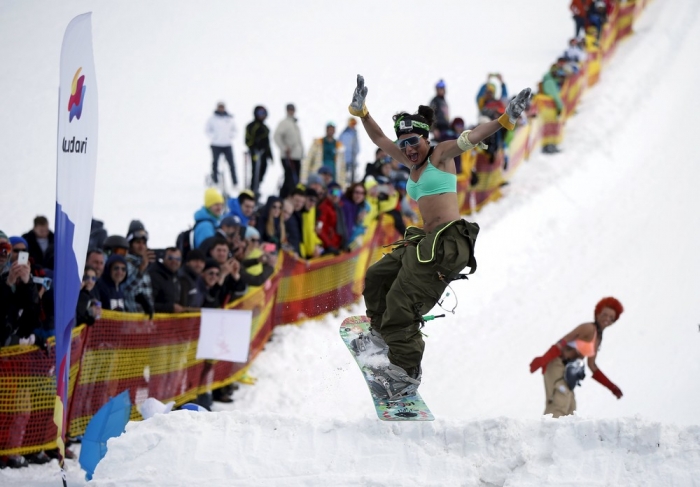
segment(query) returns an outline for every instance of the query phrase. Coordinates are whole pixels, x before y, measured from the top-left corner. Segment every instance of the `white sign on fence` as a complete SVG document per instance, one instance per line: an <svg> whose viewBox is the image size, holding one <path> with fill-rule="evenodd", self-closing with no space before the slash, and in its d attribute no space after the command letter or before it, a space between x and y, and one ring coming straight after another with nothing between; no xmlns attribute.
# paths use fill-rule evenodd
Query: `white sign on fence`
<svg viewBox="0 0 700 487"><path fill-rule="evenodd" d="M196 355L196 359L211 359L242 363L247 363L251 338L252 318L252 311L248 310L202 309L201 316L199 341Z"/></svg>

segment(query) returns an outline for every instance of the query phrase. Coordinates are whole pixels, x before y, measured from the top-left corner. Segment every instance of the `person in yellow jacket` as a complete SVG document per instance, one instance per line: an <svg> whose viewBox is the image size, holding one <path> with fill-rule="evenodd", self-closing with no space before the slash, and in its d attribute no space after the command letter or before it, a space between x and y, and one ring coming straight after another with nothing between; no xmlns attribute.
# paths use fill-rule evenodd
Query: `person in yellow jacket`
<svg viewBox="0 0 700 487"><path fill-rule="evenodd" d="M326 127L326 137L315 139L311 146L307 155L302 164L300 175L300 182L306 183L310 174L317 174L318 170L323 166L329 167L333 173L333 178L342 188L346 187L348 182L346 176L345 149L341 142L335 140L335 125L330 121Z"/></svg>
<svg viewBox="0 0 700 487"><path fill-rule="evenodd" d="M300 248L302 258L308 259L320 256L323 251L322 242L316 232L316 206L319 197L317 192L313 189L307 188L305 192L306 196L306 200L304 208L302 212L302 238Z"/></svg>
<svg viewBox="0 0 700 487"><path fill-rule="evenodd" d="M393 184L385 183L380 184L376 179L386 180L386 177L378 176L375 178L369 175L365 181L365 188L367 192L366 201L370 205L370 210L364 220L365 225L377 218L382 214L387 214L393 217L394 227L400 235L405 235L406 227L403 217L399 208L400 195ZM383 164L384 168L389 164Z"/></svg>
<svg viewBox="0 0 700 487"><path fill-rule="evenodd" d="M368 176L365 181L365 188L367 192L365 200L368 204L370 209L367 213L364 220L364 225L368 227L370 223L378 218L381 213L388 213L396 209L399 201L399 194L392 185L380 185L373 176Z"/></svg>

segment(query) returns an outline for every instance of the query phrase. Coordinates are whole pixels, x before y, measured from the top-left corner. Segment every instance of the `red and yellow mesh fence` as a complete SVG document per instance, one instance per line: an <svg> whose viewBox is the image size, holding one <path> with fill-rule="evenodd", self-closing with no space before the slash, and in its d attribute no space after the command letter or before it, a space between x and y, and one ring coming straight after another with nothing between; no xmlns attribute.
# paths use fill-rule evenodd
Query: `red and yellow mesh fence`
<svg viewBox="0 0 700 487"><path fill-rule="evenodd" d="M20 455L56 447L57 430L53 420L56 392L54 339L50 338L45 350L35 346L12 346L0 348L0 455ZM80 365L80 360L86 336L86 326L75 327L72 333L70 368L69 397L73 395Z"/></svg>
<svg viewBox="0 0 700 487"><path fill-rule="evenodd" d="M275 326L321 316L358 301L362 292L366 268L389 250L382 247L399 239L391 218L383 217L368 228L362 244L351 252L307 261L299 260L287 254L282 255L276 272L265 286L251 289L244 297L228 305L229 308L252 310L253 314L249 359L247 363L196 360L200 313L174 314L157 314L152 321L142 315L108 312L91 327L79 326L73 330L70 367L68 433L70 437L82 435L90 419L107 400L126 389L130 391L132 403L139 404L148 397L154 397L164 402L175 401L177 405L192 401L201 393L243 379L249 366L268 341ZM603 62L608 60L618 41L630 35L634 21L647 1L638 0L618 7L601 36L600 48L593 51L579 73L566 80L561 93L564 109L559 117L552 99L543 95L536 98L534 114L525 125L517 127L506 150L500 150L493 156L477 150L462 155L462 174L458 175L459 204L463 214L469 214L501 196L501 188L512 176L521 163L543 144L560 142L563 136L563 125L567 117L573 114L583 92L598 80ZM0 455L24 454L56 447L56 427L52 420L56 393L53 339L49 339L46 350L33 346L0 347ZM479 181L471 188L469 176L474 167ZM142 419L133 407L132 420Z"/></svg>

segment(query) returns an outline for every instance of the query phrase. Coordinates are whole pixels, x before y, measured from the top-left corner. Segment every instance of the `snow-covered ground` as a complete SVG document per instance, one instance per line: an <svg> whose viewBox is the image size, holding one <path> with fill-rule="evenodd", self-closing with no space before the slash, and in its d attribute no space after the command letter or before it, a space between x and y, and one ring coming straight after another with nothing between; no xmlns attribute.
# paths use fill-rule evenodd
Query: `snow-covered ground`
<svg viewBox="0 0 700 487"><path fill-rule="evenodd" d="M700 207L699 145L692 143L692 124L700 110L700 99L692 95L700 82L695 53L700 42L700 4L694 0L654 1L636 27L637 34L622 44L598 86L588 92L568 125L561 155L534 157L520 168L506 195L474 218L483 227L477 244L478 272L468 281L453 285L460 302L455 315L429 324L421 393L439 420L429 424L377 422L364 381L336 332L342 316L278 329L249 372L259 381L236 392L236 402L213 413L178 412L129 425L126 434L113 441L90 486L286 485L385 485L390 484L516 486L575 485L700 486L700 299L700 230L693 216ZM384 122L395 111L428 101L435 78L446 77L452 110L470 120L474 93L485 72L501 70L513 87L533 85L563 45L572 27L564 3L510 2L507 9L499 2L454 2L438 33L424 28L440 24L423 3L320 4L300 14L249 5L228 16L223 3L198 9L134 6L129 14L108 4L95 5L93 19L97 70L100 81L101 121L97 216L125 228L131 217L140 215L158 238L170 238L201 195L199 176L207 170L207 148L200 130L211 98L227 98L211 90L256 94L231 106L239 120L261 99L272 109L294 98L307 136L331 117L341 121L356 71L365 74L370 90L368 106ZM621 318L606 334L597 364L625 393L620 401L589 377L577 391L577 416L556 420L541 417L544 406L542 375L529 373L528 363L576 325L591 319L595 302L607 294L617 296L626 308ZM13 22L30 17L24 4L2 7L2 41L12 32L24 32L28 53L43 57L31 67L0 43L3 64L23 66L37 84L42 73L54 80L59 40L66 22L87 3L69 8L42 4L31 32L22 31ZM14 208L37 178L50 185L51 160L39 169L17 151L18 168L3 193L3 208ZM0 473L1 485L57 486L56 464ZM51 123L38 117L43 102L26 95L35 104L30 120L47 125L34 131L27 153L39 159L52 159ZM25 203L0 224L19 232L44 203L36 191L34 205ZM236 26L246 40L228 55L222 31L211 19ZM23 123L2 112L3 137L24 138ZM151 59L158 47L168 52L173 46L183 51L180 58ZM69 485L86 485L75 463L69 462ZM239 19L260 7L266 25ZM308 49L296 65L288 61L293 45ZM113 186L120 169L139 177ZM266 76L265 87L250 80L259 65ZM1 78L4 93L27 89ZM139 28L138 14L157 25L147 32ZM51 119L53 94L46 92L46 118ZM126 108L153 98L138 115ZM331 18L343 15L352 25L331 25ZM176 155L167 166L158 163L163 153ZM296 35L280 42L293 24ZM254 55L265 55L264 63L253 65ZM155 143L177 137L179 145ZM160 173L164 184L147 184ZM134 64L115 62L130 55ZM216 65L229 80L218 79Z"/></svg>

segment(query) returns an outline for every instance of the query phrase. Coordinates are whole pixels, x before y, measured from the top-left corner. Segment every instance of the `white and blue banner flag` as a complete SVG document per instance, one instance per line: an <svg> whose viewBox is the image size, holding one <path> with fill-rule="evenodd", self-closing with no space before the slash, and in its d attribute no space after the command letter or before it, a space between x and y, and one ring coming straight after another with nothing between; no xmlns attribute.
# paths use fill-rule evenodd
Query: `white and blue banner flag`
<svg viewBox="0 0 700 487"><path fill-rule="evenodd" d="M57 394L54 416L58 429L58 444L63 458L67 415L67 402L70 361L71 332L75 324L75 314L89 239L93 209L98 133L98 102L91 34L91 12L76 17L67 25L61 50L58 119L55 251L54 285L55 289L56 372Z"/></svg>

